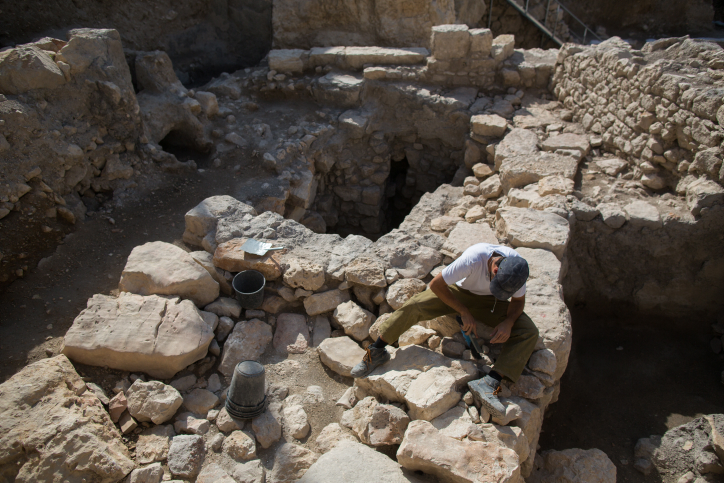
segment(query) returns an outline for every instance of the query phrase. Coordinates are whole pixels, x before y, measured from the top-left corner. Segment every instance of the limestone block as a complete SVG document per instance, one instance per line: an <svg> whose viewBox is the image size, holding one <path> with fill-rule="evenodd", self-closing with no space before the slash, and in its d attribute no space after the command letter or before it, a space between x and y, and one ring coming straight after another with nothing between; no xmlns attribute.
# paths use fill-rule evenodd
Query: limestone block
<svg viewBox="0 0 724 483"><path fill-rule="evenodd" d="M239 317L241 313L241 305L234 299L226 297L220 297L220 298L205 307L204 306L204 311L213 313L220 317L224 316L227 317Z"/></svg>
<svg viewBox="0 0 724 483"><path fill-rule="evenodd" d="M231 417L225 407L222 407L217 416L215 423L220 432L230 432L235 430L239 430L243 429L244 425L243 421L236 420Z"/></svg>
<svg viewBox="0 0 724 483"><path fill-rule="evenodd" d="M309 52L298 49L275 49L270 51L268 55L269 67L271 69L281 73L301 73L304 69L303 57Z"/></svg>
<svg viewBox="0 0 724 483"><path fill-rule="evenodd" d="M359 139L364 136L366 127L369 121L369 118L361 112L357 110L348 110L338 116L339 126L347 130L353 139ZM366 68L365 74L366 76L367 69Z"/></svg>
<svg viewBox="0 0 724 483"><path fill-rule="evenodd" d="M326 454L342 442L350 442L358 444L358 440L348 432L343 429L338 423L331 423L322 429L316 439L318 453ZM345 461L345 464L335 469L335 474L343 467L348 465L353 461ZM310 480L316 482L319 480Z"/></svg>
<svg viewBox="0 0 724 483"><path fill-rule="evenodd" d="M345 336L326 339L319 345L319 350L320 360L328 367L335 372L346 377L351 377L350 370L361 361L365 353L361 347L350 338Z"/></svg>
<svg viewBox="0 0 724 483"><path fill-rule="evenodd" d="M543 248L554 253L559 260L564 256L570 235L570 228L567 220L555 214L522 208L501 208L496 211L496 233L499 239L506 238L513 247Z"/></svg>
<svg viewBox="0 0 724 483"><path fill-rule="evenodd" d="M381 453L367 446L356 441L350 441L345 438L318 459L297 483L335 483L344 481L346 483L364 483L372 481L390 483L421 483L420 479L403 470L398 463ZM346 433L348 437L353 438Z"/></svg>
<svg viewBox="0 0 724 483"><path fill-rule="evenodd" d="M409 426L404 439L397 452L397 461L404 467L411 470L419 470L436 476L444 481L478 481L519 482L521 478L518 457L513 450L491 443L467 440L459 441L442 434L428 421L412 421Z"/></svg>
<svg viewBox="0 0 724 483"><path fill-rule="evenodd" d="M187 395L183 397L183 404L185 408L192 413L199 415L205 415L218 404L219 398L209 390L200 388L196 388Z"/></svg>
<svg viewBox="0 0 724 483"><path fill-rule="evenodd" d="M327 317L318 315L319 316L314 316L312 324L313 325L312 344L313 347L319 347L322 342L331 336L331 328L329 320Z"/></svg>
<svg viewBox="0 0 724 483"><path fill-rule="evenodd" d="M273 340L273 345L277 352L284 354L291 353L304 353L311 343L305 316L300 314L284 313L277 316L276 328Z"/></svg>
<svg viewBox="0 0 724 483"><path fill-rule="evenodd" d="M538 151L538 136L532 131L527 129L513 128L502 140L495 149L494 154L495 169L499 170L504 160L510 157L517 156L526 156L534 154Z"/></svg>
<svg viewBox="0 0 724 483"><path fill-rule="evenodd" d="M48 54L36 46L20 46L0 54L0 93L16 95L35 89L54 89L66 83L66 78L58 66Z"/></svg>
<svg viewBox="0 0 724 483"><path fill-rule="evenodd" d="M414 344L421 345L430 337L436 334L436 331L418 325L414 325L402 334L398 340L398 345L401 347Z"/></svg>
<svg viewBox="0 0 724 483"><path fill-rule="evenodd" d="M268 448L282 437L282 428L281 403L274 401L269 403L266 411L256 418L252 419L252 429L257 440L263 448Z"/></svg>
<svg viewBox="0 0 724 483"><path fill-rule="evenodd" d="M131 372L139 371L161 379L171 378L179 371L204 357L213 337L212 328L205 322L197 308L189 301L152 295L146 297L123 292L117 299L109 296L96 295L88 301L87 308L78 315L65 336L62 352L73 360L87 365L104 366Z"/></svg>
<svg viewBox="0 0 724 483"><path fill-rule="evenodd" d="M496 175L490 177L480 184L480 196L486 199L492 198L496 198L502 194L503 188L501 182L500 176L496 174Z"/></svg>
<svg viewBox="0 0 724 483"><path fill-rule="evenodd" d="M515 37L512 35L501 35L494 38L492 42L491 51L491 55L497 62L501 62L509 57L513 54L515 46Z"/></svg>
<svg viewBox="0 0 724 483"><path fill-rule="evenodd" d="M573 193L574 185L574 180L557 175L541 178L538 183L538 194L541 196L545 196L555 194L563 195L565 196Z"/></svg>
<svg viewBox="0 0 724 483"><path fill-rule="evenodd" d="M369 337L375 342L380 335L379 329L386 319L387 320L391 315L392 310L390 306L384 302L389 307L390 313L384 313L380 315L369 329Z"/></svg>
<svg viewBox="0 0 724 483"><path fill-rule="evenodd" d="M128 479L128 483L161 483L164 471L160 463L155 463L142 468L138 468L132 471Z"/></svg>
<svg viewBox="0 0 724 483"><path fill-rule="evenodd" d="M590 221L596 218L600 213L598 209L591 206L578 200L574 200L570 206L571 211L575 214L577 220L584 221Z"/></svg>
<svg viewBox="0 0 724 483"><path fill-rule="evenodd" d="M431 41L432 49L432 54L435 59L444 60L467 57L470 47L471 37L467 25L452 24L450 25L438 25L433 27Z"/></svg>
<svg viewBox="0 0 724 483"><path fill-rule="evenodd" d="M210 92L202 91L196 91L194 98L198 101L201 107L203 112L206 116L210 118L218 114L219 110L218 101L216 95Z"/></svg>
<svg viewBox="0 0 724 483"><path fill-rule="evenodd" d="M483 206L477 205L468 210L465 216L465 221L469 223L474 223L479 220L486 218L487 214L487 209Z"/></svg>
<svg viewBox="0 0 724 483"><path fill-rule="evenodd" d="M409 416L402 410L392 405L379 403L374 397L368 396L357 403L354 408L345 412L342 419L357 435L362 442L371 446L381 446L398 444L402 441L406 429L410 421Z"/></svg>
<svg viewBox="0 0 724 483"><path fill-rule="evenodd" d="M531 207L532 204L540 200L542 198L538 193L538 184L534 183L526 186L520 189L516 188L511 188L507 193L508 201L508 205L512 207L525 208Z"/></svg>
<svg viewBox="0 0 724 483"><path fill-rule="evenodd" d="M386 294L386 299L390 306L395 310L400 308L413 296L425 290L427 285L422 281L418 279L402 279L391 285Z"/></svg>
<svg viewBox="0 0 724 483"><path fill-rule="evenodd" d="M366 339L369 335L369 328L374 322L376 318L372 313L360 307L353 301L348 301L337 306L333 315L333 319L342 327L346 334L354 338L359 341Z"/></svg>
<svg viewBox="0 0 724 483"><path fill-rule="evenodd" d="M486 223L477 223L459 222L449 235L447 240L441 249L442 253L457 259L466 249L475 244L480 243L485 243L498 244L498 240L490 228Z"/></svg>
<svg viewBox="0 0 724 483"><path fill-rule="evenodd" d="M481 114L472 116L471 121L471 131L475 134L488 137L502 137L507 128L507 123L506 119L496 114Z"/></svg>
<svg viewBox="0 0 724 483"><path fill-rule="evenodd" d="M310 67L333 65L342 61L340 60L344 55L346 47L338 46L340 47L313 47L309 52L309 63Z"/></svg>
<svg viewBox="0 0 724 483"><path fill-rule="evenodd" d="M441 232L445 232L455 227L462 219L456 216L447 216L447 215L432 219L430 223L430 228L434 231Z"/></svg>
<svg viewBox="0 0 724 483"><path fill-rule="evenodd" d="M10 481L72 481L77 478L84 478L90 481L120 481L136 467L119 434L99 400L91 391L87 391L85 384L66 357L62 355L42 360L25 367L0 385L0 425L3 436L0 451L4 471L11 468ZM67 457L69 449L94 464L70 464L71 459ZM33 458L28 459L28 448L36 448Z"/></svg>
<svg viewBox="0 0 724 483"><path fill-rule="evenodd" d="M481 179L485 178L493 174L493 170L489 165L482 163L478 163L472 167L474 175L478 178Z"/></svg>
<svg viewBox="0 0 724 483"><path fill-rule="evenodd" d="M521 411L520 416L515 419L515 425L520 427L528 440L530 450L528 459L521 462L522 475L530 475L532 469L540 432L542 426L543 412L539 406L521 397L511 396L508 400L518 405Z"/></svg>
<svg viewBox="0 0 724 483"><path fill-rule="evenodd" d="M618 158L600 158L595 160L595 165L599 167L604 173L610 176L616 176L624 170L628 166L627 162Z"/></svg>
<svg viewBox="0 0 724 483"><path fill-rule="evenodd" d="M360 95L364 81L363 77L354 76L331 72L313 83L312 92L315 99L322 104L332 105L345 108L349 108L358 106L360 102Z"/></svg>
<svg viewBox="0 0 724 483"><path fill-rule="evenodd" d="M230 282L225 278L224 271L215 267L213 263L213 254L205 251L195 251L190 253L191 257L200 265L207 270L214 280L219 284L221 292L227 295L233 294L233 290Z"/></svg>
<svg viewBox="0 0 724 483"><path fill-rule="evenodd" d="M214 265L219 268L235 273L247 270L256 270L263 274L267 281L276 280L281 276L281 260L282 254L278 251L271 251L263 256L259 256L247 253L239 248L246 242L247 238L236 238L223 243L219 244L214 253Z"/></svg>
<svg viewBox="0 0 724 483"><path fill-rule="evenodd" d="M620 228L626 221L626 214L619 206L613 203L601 203L596 208L600 213L605 224L614 229Z"/></svg>
<svg viewBox="0 0 724 483"><path fill-rule="evenodd" d="M561 451L549 450L541 453L541 465L525 480L531 483L550 483L562 481L592 481L603 483L616 483L616 467L604 452L596 448L587 450L574 448Z"/></svg>
<svg viewBox="0 0 724 483"><path fill-rule="evenodd" d="M393 48L369 46L349 46L344 49L342 57L342 62L353 69L360 69L366 64L391 65L404 65L419 64L423 62L430 54L428 50L424 48Z"/></svg>
<svg viewBox="0 0 724 483"><path fill-rule="evenodd" d="M524 186L533 183L539 182L542 178L552 176L560 176L572 180L577 172L578 162L574 157L545 152L546 153L536 153L524 156L520 155L508 157L500 164L500 177L504 193L510 189Z"/></svg>
<svg viewBox="0 0 724 483"><path fill-rule="evenodd" d="M236 366L240 362L244 360L259 360L268 345L272 340L272 330L269 325L257 319L253 319L249 321L243 321L236 324L231 334L225 342L218 370L227 377L231 377Z"/></svg>
<svg viewBox="0 0 724 483"><path fill-rule="evenodd" d="M712 181L702 178L689 184L686 189L686 197L687 205L694 216L698 216L702 209L711 207L711 206L724 204L724 188L716 183Z"/></svg>
<svg viewBox="0 0 724 483"><path fill-rule="evenodd" d="M541 144L541 148L545 151L549 151L554 152L558 150L574 150L580 153L579 158L587 155L590 149L590 142L587 135L568 133L564 133L550 137Z"/></svg>
<svg viewBox="0 0 724 483"><path fill-rule="evenodd" d="M146 429L139 434L136 446L136 459L139 464L146 464L166 460L168 453L171 438L175 435L172 425L160 425Z"/></svg>
<svg viewBox="0 0 724 483"><path fill-rule="evenodd" d="M287 258L285 261L285 267L283 278L285 283L291 287L296 288L300 287L306 290L315 291L324 286L325 276L324 268L318 264L299 258Z"/></svg>
<svg viewBox="0 0 724 483"><path fill-rule="evenodd" d="M311 316L329 312L335 310L340 305L350 300L349 291L336 289L325 292L314 294L304 299L304 306L307 314Z"/></svg>
<svg viewBox="0 0 724 483"><path fill-rule="evenodd" d="M189 254L177 246L163 242L150 242L133 249L122 272L118 288L122 291L145 295L157 294L162 295L177 295L191 300L198 306L205 306L217 298L219 294L219 285L204 268L199 265Z"/></svg>
<svg viewBox="0 0 724 483"><path fill-rule="evenodd" d="M347 281L356 284L373 287L386 287L387 284L385 274L386 267L378 260L362 257L353 260L347 267L345 276Z"/></svg>
<svg viewBox="0 0 724 483"><path fill-rule="evenodd" d="M459 440L467 437L477 429L471 418L467 410L459 404L431 421L432 425L443 435Z"/></svg>
<svg viewBox="0 0 724 483"><path fill-rule="evenodd" d="M343 280L347 265L358 256L364 252L372 243L368 238L356 235L348 235L342 242L333 248L329 263L326 270L329 275L336 280Z"/></svg>
<svg viewBox="0 0 724 483"><path fill-rule="evenodd" d="M222 447L223 453L232 459L239 462L256 458L256 446L254 437L248 433L240 430L234 430L229 436L225 438Z"/></svg>
<svg viewBox="0 0 724 483"><path fill-rule="evenodd" d="M460 400L461 395L457 389L476 377L478 371L471 362L454 360L417 345L408 345L393 352L391 360L376 369L366 378L356 380L356 384L370 394L375 394L392 401L407 402L411 419L422 419L431 420L448 410Z"/></svg>
<svg viewBox="0 0 724 483"><path fill-rule="evenodd" d="M525 461L529 458L530 452L530 448L529 443L521 428L514 426L502 426L490 423L480 425L481 432L484 436L484 440L491 443L495 442L501 446L505 446L515 451L519 457L519 461Z"/></svg>
<svg viewBox="0 0 724 483"><path fill-rule="evenodd" d="M230 476L222 467L215 463L212 463L202 469L197 478L195 483L234 483L237 481Z"/></svg>
<svg viewBox="0 0 724 483"><path fill-rule="evenodd" d="M629 224L636 227L646 227L652 229L657 229L662 227L662 222L657 208L651 204L641 200L636 200L623 207L623 209L628 215Z"/></svg>
<svg viewBox="0 0 724 483"><path fill-rule="evenodd" d="M531 400L540 399L543 395L545 387L537 377L528 375L521 375L517 381L510 388L513 394L517 396L524 397Z"/></svg>
<svg viewBox="0 0 724 483"><path fill-rule="evenodd" d="M139 421L144 422L151 421L155 424L161 424L172 418L176 411L183 403L183 399L178 391L171 386L162 383L158 381L143 382L141 379L137 379L127 392L126 395L128 402L128 410L131 415Z"/></svg>
<svg viewBox="0 0 724 483"><path fill-rule="evenodd" d="M230 196L224 195L208 197L185 214L185 230L183 236L184 242L196 246L202 246L202 240L211 233L215 232L219 219L237 214L241 216L247 214L250 216L256 216L257 212L253 207L241 202Z"/></svg>
<svg viewBox="0 0 724 483"><path fill-rule="evenodd" d="M491 51L493 40L491 29L481 28L476 29L470 29L469 31L471 39L470 48L470 54L478 54L482 56L488 56Z"/></svg>
<svg viewBox="0 0 724 483"><path fill-rule="evenodd" d="M282 413L284 424L283 424L285 433L296 439L302 439L306 437L310 430L310 426L308 420L307 415L302 406L297 404L293 404L284 406Z"/></svg>
<svg viewBox="0 0 724 483"><path fill-rule="evenodd" d="M176 420L173 426L177 433L192 434L202 435L207 433L210 428L210 423L208 420L201 418L202 419L197 418L191 413L183 413L176 417Z"/></svg>
<svg viewBox="0 0 724 483"><path fill-rule="evenodd" d="M188 479L192 479L199 474L205 458L205 446L203 436L197 435L178 435L172 439L169 450L167 464L172 475Z"/></svg>
<svg viewBox="0 0 724 483"><path fill-rule="evenodd" d="M552 375L556 372L556 366L557 362L555 353L549 349L545 349L536 351L532 354L527 366L532 370L541 372Z"/></svg>
<svg viewBox="0 0 724 483"><path fill-rule="evenodd" d="M283 443L277 450L275 455L273 468L267 479L267 483L289 483L297 481L301 478L310 466L318 459L319 455L301 446L290 443Z"/></svg>
<svg viewBox="0 0 724 483"><path fill-rule="evenodd" d="M529 279L527 283L526 304L526 312L535 323L539 331L539 338L536 344L536 350L549 349L555 353L557 362L554 376L555 380L561 377L566 368L572 342L571 323L570 313L562 299L560 286L543 278Z"/></svg>

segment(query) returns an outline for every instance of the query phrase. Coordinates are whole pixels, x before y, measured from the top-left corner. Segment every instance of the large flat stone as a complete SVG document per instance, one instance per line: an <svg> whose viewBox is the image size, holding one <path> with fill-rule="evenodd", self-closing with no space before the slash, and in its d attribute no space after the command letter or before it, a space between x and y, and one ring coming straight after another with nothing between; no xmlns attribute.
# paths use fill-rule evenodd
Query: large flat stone
<svg viewBox="0 0 724 483"><path fill-rule="evenodd" d="M231 377L237 364L242 361L247 360L254 360L258 361L268 345L272 340L272 327L258 319L253 319L249 321L244 321L237 323L225 343L221 357L221 361L218 370L227 377Z"/></svg>
<svg viewBox="0 0 724 483"><path fill-rule="evenodd" d="M487 137L501 137L505 132L507 128L507 123L506 119L495 114L482 114L472 116L471 121L471 131L475 134Z"/></svg>
<svg viewBox="0 0 724 483"><path fill-rule="evenodd" d="M518 455L512 450L493 443L465 440L461 441L444 435L427 421L413 421L408 428L404 439L397 452L397 460L402 466L411 470L419 470L436 476L443 481L458 482L485 482L494 481L499 483L508 482L522 483Z"/></svg>
<svg viewBox="0 0 724 483"><path fill-rule="evenodd" d="M191 257L187 252L176 246L168 243L158 241L144 244L133 249L122 272L118 288L122 291L143 295L157 294L162 295L175 295L192 300L197 306L202 307L214 301L219 295L219 285L208 272Z"/></svg>
<svg viewBox="0 0 724 483"><path fill-rule="evenodd" d="M336 289L320 293L314 294L304 299L304 306L307 314L311 316L334 311L338 305L342 304L350 300L349 291Z"/></svg>
<svg viewBox="0 0 724 483"><path fill-rule="evenodd" d="M418 345L411 345L395 350L387 348L392 354L391 360L376 369L365 378L356 379L355 384L370 393L378 395L390 401L407 402L411 419L422 419L431 420L448 410L458 402L462 396L457 389L478 376L478 369L470 362L451 359Z"/></svg>
<svg viewBox="0 0 724 483"><path fill-rule="evenodd" d="M214 265L219 268L232 272L239 272L247 270L256 270L262 273L267 281L276 280L282 275L281 268L281 256L280 251L272 251L263 256L254 255L241 250L241 246L248 240L245 238L236 238L223 243L219 244L214 253Z"/></svg>
<svg viewBox="0 0 724 483"><path fill-rule="evenodd" d="M202 246L202 242L206 236L215 232L219 219L230 216L234 214L248 214L251 216L256 216L256 210L251 206L241 202L230 196L226 195L208 197L185 214L185 231L183 235L184 242L196 246Z"/></svg>
<svg viewBox="0 0 724 483"><path fill-rule="evenodd" d="M366 483L373 482L396 483L415 483L422 482L413 473L402 468L398 463L381 453L359 442L347 441L342 441L331 450L319 458L307 471L297 483Z"/></svg>
<svg viewBox="0 0 724 483"><path fill-rule="evenodd" d="M347 46L344 51L343 60L346 65L354 69L360 69L366 64L391 65L401 65L418 64L422 63L429 54L428 50L424 48L393 48L369 46Z"/></svg>
<svg viewBox="0 0 724 483"><path fill-rule="evenodd" d="M495 150L495 155L494 160L496 169L500 169L502 162L509 157L518 156L526 156L534 154L539 151L538 146L538 137L534 132L526 129L515 128L511 130L497 146Z"/></svg>
<svg viewBox="0 0 724 483"><path fill-rule="evenodd" d="M361 361L365 351L355 342L350 338L345 336L325 339L319 346L319 350L320 360L328 367L335 372L346 377L351 377L350 371L355 365Z"/></svg>
<svg viewBox="0 0 724 483"><path fill-rule="evenodd" d="M0 54L0 93L17 95L35 89L54 89L66 83L64 75L58 66L49 55L38 47L26 45L15 48Z"/></svg>
<svg viewBox="0 0 724 483"><path fill-rule="evenodd" d="M545 151L568 150L574 150L580 153L579 158L585 156L590 151L590 143L587 135L583 135L571 133L563 133L555 136L551 136L541 144L541 148Z"/></svg>
<svg viewBox="0 0 724 483"><path fill-rule="evenodd" d="M273 340L274 349L283 354L292 353L304 353L310 345L310 338L305 316L300 314L284 313L277 317L276 329Z"/></svg>
<svg viewBox="0 0 724 483"><path fill-rule="evenodd" d="M570 228L567 220L555 214L526 208L516 208L509 207L498 209L496 213L496 234L499 239L506 239L514 247L542 248L553 252L559 260L564 256L570 235Z"/></svg>
<svg viewBox="0 0 724 483"><path fill-rule="evenodd" d="M71 359L84 364L108 367L129 372L144 372L153 377L164 379L170 378L189 365L203 358L214 335L213 330L204 320L197 308L189 301L182 301L177 298L137 295L124 292L117 298L104 295L94 295L88 302L87 308L78 315L65 336L62 352Z"/></svg>
<svg viewBox="0 0 724 483"><path fill-rule="evenodd" d="M487 223L468 223L463 221L458 223L450 233L447 240L441 249L442 253L457 259L466 249L475 244L482 243L498 244L498 240L493 232Z"/></svg>
<svg viewBox="0 0 724 483"><path fill-rule="evenodd" d="M574 179L578 166L578 161L574 157L552 153L545 152L522 156L514 156L508 157L500 164L500 177L504 192L508 192L511 188L515 188L538 182L542 178L556 175L570 179Z"/></svg>
<svg viewBox="0 0 724 483"><path fill-rule="evenodd" d="M31 482L98 481L116 482L121 480L134 469L135 465L118 432L100 401L86 386L69 361L64 355L39 361L24 368L0 385L0 452L1 470L4 481Z"/></svg>

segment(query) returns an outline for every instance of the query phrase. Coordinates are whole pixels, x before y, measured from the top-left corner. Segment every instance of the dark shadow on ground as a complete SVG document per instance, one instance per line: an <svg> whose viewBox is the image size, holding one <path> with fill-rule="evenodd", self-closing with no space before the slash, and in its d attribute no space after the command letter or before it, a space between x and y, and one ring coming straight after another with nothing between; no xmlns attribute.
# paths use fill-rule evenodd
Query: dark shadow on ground
<svg viewBox="0 0 724 483"><path fill-rule="evenodd" d="M645 482L662 481L657 473L646 477L633 468L633 449L638 439L654 434L662 434L667 430L705 414L720 413L724 410L724 387L720 381L724 363L724 356L714 354L708 345L711 337L710 321L699 318L666 318L635 315L600 315L590 310L573 309L573 345L567 370L561 380L561 394L558 402L550 406L546 413L540 440L541 452L550 449L561 450L569 448L602 449L616 465L619 482Z"/></svg>

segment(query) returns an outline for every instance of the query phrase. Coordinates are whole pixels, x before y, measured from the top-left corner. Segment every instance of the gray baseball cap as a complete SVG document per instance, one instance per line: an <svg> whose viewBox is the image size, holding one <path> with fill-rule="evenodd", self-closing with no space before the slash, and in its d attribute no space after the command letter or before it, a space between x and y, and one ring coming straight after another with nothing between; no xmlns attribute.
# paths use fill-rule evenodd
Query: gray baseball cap
<svg viewBox="0 0 724 483"><path fill-rule="evenodd" d="M529 275L529 268L526 260L519 257L506 257L500 262L498 271L490 285L491 293L499 300L507 300L524 285Z"/></svg>

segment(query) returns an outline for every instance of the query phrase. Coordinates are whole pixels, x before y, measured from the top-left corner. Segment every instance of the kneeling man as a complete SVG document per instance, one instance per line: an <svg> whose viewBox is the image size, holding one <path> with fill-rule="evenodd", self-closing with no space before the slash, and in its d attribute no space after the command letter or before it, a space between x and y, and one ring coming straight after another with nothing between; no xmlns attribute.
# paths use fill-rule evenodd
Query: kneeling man
<svg viewBox="0 0 724 483"><path fill-rule="evenodd" d="M529 317L524 313L526 286L529 270L527 262L513 249L503 246L481 243L472 246L430 282L429 289L412 297L404 306L394 312L380 327L378 340L369 346L363 360L350 371L355 378L365 377L377 367L391 358L385 346L393 343L407 330L418 322L456 313L461 315L465 332L477 336L475 318L494 329L490 343L503 343L501 352L491 372L483 378L469 383L468 387L476 399L494 416L503 417L505 409L497 396L503 376L515 382L520 376L535 347L538 337L538 329Z"/></svg>

